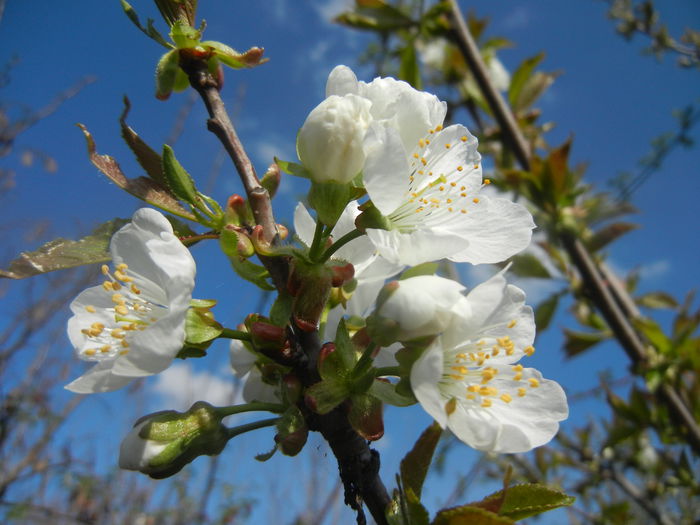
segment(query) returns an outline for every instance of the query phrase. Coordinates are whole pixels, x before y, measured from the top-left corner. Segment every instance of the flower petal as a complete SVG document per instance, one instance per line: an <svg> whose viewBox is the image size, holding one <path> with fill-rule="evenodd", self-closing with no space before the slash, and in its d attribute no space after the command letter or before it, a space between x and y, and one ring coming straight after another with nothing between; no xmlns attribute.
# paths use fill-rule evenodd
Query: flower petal
<svg viewBox="0 0 700 525"><path fill-rule="evenodd" d="M502 198L491 199L481 195L479 204L470 208L459 228L460 233L469 238L469 244L455 254L448 257L451 261L460 262L468 262L474 264L483 264L496 263L507 259L527 247L531 240L532 230L535 226L531 215L527 209L521 205Z"/></svg>
<svg viewBox="0 0 700 525"><path fill-rule="evenodd" d="M352 70L346 66L342 65L338 65L333 69L329 75L326 86L326 97L329 97L333 95L343 96L349 94L358 94L359 88L357 78Z"/></svg>
<svg viewBox="0 0 700 525"><path fill-rule="evenodd" d="M410 377L411 387L416 398L426 412L428 412L442 428L446 427L448 422L447 415L445 411L445 400L440 391L438 385L443 372L443 360L442 349L439 341L436 341L425 350L421 356L414 364L411 370Z"/></svg>
<svg viewBox="0 0 700 525"><path fill-rule="evenodd" d="M457 249L467 246L469 241L463 237L450 231L433 230L433 231L418 230L408 233L403 233L396 230L367 229L367 234L381 256L395 264L417 265L422 263L441 259L446 257Z"/></svg>
<svg viewBox="0 0 700 525"><path fill-rule="evenodd" d="M402 204L409 190L409 182L408 175L410 170L405 149L398 131L385 125L373 123L368 130L364 142L366 158L363 173L365 187L374 204L384 215L388 215Z"/></svg>
<svg viewBox="0 0 700 525"><path fill-rule="evenodd" d="M81 376L64 387L71 392L86 394L89 393L98 393L114 391L127 385L133 378L113 375L111 371L111 362L99 362Z"/></svg>

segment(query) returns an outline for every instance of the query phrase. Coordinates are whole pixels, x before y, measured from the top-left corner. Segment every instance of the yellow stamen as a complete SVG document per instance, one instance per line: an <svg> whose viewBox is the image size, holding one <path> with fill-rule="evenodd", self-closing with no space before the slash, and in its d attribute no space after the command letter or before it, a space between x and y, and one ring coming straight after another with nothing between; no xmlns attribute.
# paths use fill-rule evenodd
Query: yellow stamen
<svg viewBox="0 0 700 525"><path fill-rule="evenodd" d="M512 328L516 326L517 322L515 319L509 322L507 326L508 328Z"/></svg>
<svg viewBox="0 0 700 525"><path fill-rule="evenodd" d="M502 400L506 403L510 403L512 400L512 396L506 393L502 394L500 397L501 401Z"/></svg>
<svg viewBox="0 0 700 525"><path fill-rule="evenodd" d="M528 379L531 388L535 388L539 387L540 384L538 379L534 378L530 378Z"/></svg>
<svg viewBox="0 0 700 525"><path fill-rule="evenodd" d="M85 310L90 313L96 313L96 311L95 307L91 305L87 305L86 307L85 305Z"/></svg>
<svg viewBox="0 0 700 525"><path fill-rule="evenodd" d="M535 350L534 346L530 345L523 350L524 352L527 356L531 356L534 354Z"/></svg>
<svg viewBox="0 0 700 525"><path fill-rule="evenodd" d="M492 401L489 399L484 399L481 404L481 407L487 408L492 406Z"/></svg>
<svg viewBox="0 0 700 525"><path fill-rule="evenodd" d="M520 397L524 397L526 394L526 389L522 387L518 388L518 396Z"/></svg>

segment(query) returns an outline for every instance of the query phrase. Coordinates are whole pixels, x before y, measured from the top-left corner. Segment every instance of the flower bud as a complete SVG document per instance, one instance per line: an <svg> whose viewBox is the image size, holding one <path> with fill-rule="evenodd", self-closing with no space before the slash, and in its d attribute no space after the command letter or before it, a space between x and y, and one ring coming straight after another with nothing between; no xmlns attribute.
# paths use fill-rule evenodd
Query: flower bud
<svg viewBox="0 0 700 525"><path fill-rule="evenodd" d="M349 183L363 168L365 157L363 149L363 140L371 119L370 112L371 101L354 95L339 96L334 95L327 98L310 112L297 137L297 149L300 160L311 174L311 179L315 182L333 182L341 184Z"/></svg>
<svg viewBox="0 0 700 525"><path fill-rule="evenodd" d="M161 479L173 475L200 455L217 455L222 451L228 440L227 428L221 422L221 417L216 414L214 407L207 403L198 401L185 413L170 410L147 415L137 421L133 429L122 442L120 449L119 466L123 469L139 471L155 479Z"/></svg>
<svg viewBox="0 0 700 525"><path fill-rule="evenodd" d="M394 340L404 342L441 333L452 319L455 306L464 299L462 293L466 288L455 281L432 275L424 275L387 283L378 295L376 309L367 321L368 329L372 338L383 344L387 343L384 331L389 331Z"/></svg>

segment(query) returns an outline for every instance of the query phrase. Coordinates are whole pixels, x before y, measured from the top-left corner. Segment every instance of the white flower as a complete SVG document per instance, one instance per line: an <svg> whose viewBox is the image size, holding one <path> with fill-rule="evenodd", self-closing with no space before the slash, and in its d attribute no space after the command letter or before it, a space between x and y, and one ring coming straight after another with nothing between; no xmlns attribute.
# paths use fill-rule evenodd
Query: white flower
<svg viewBox="0 0 700 525"><path fill-rule="evenodd" d="M394 276L404 268L403 264L392 263L381 257L367 236L361 236L349 242L333 254L332 259L350 262L353 266L355 271L354 276L357 282L357 286L344 308L340 305L332 309L329 313L325 328L325 334L334 335L338 322L343 315L364 315L369 307L373 304L378 293L387 278ZM300 241L308 246L312 244L315 227L315 222L303 204L299 203L295 209L294 218L294 226L296 234ZM355 229L354 221L360 212L356 201L352 201L346 207L338 220L331 233L332 239L337 240Z"/></svg>
<svg viewBox="0 0 700 525"><path fill-rule="evenodd" d="M111 273L106 265L102 268L106 278L102 285L89 288L80 294L69 306L74 315L68 321L68 335L79 358L96 364L89 370L65 388L79 394L111 391L124 386L135 378L159 373L168 367L182 347L185 339L185 319L194 285L195 263L189 251L174 234L172 227L163 215L153 209L143 208L136 211L130 222L113 235L109 249L116 269Z"/></svg>
<svg viewBox="0 0 700 525"><path fill-rule="evenodd" d="M385 297L380 301L375 311L372 315L379 319L387 319L397 323L398 331L396 335L396 341L409 341L420 337L440 334L451 322L458 304L465 300L462 293L466 287L455 281L433 275L423 275L397 281L393 281L385 286L380 298Z"/></svg>
<svg viewBox="0 0 700 525"><path fill-rule="evenodd" d="M478 450L506 453L524 452L549 442L558 430L559 422L569 416L565 393L556 382L544 379L537 370L516 364L521 358L532 354L535 329L532 309L524 304L525 296L519 288L507 284L501 272L488 281L473 289L461 305L461 310L444 332L422 355L413 366L410 378L413 391L421 405L443 428L447 427L462 441Z"/></svg>
<svg viewBox="0 0 700 525"><path fill-rule="evenodd" d="M343 97L333 96L327 98L311 111L297 136L297 151L302 164L310 171L312 180L316 182L334 182L344 184L350 182L361 170L364 163L363 139L370 121L369 108L370 102L358 96L351 95Z"/></svg>
<svg viewBox="0 0 700 525"><path fill-rule="evenodd" d="M372 202L389 221L389 229L367 229L367 235L382 256L391 262L412 265L445 258L458 262L491 263L502 261L523 249L529 244L534 223L530 214L523 206L502 198L492 198L479 194L482 184L481 156L477 151L477 140L464 126L455 125L442 129L447 106L433 95L415 90L407 83L390 78L378 78L369 83L358 82L350 69L338 65L330 74L327 86L327 95L357 95L370 101L372 121L365 136L365 159L363 181Z"/></svg>
<svg viewBox="0 0 700 525"><path fill-rule="evenodd" d="M241 341L233 339L230 344L230 359L231 367L235 376L239 378L243 383L242 399L247 403L257 402L280 403L280 398L278 389L274 386L264 382L260 370L256 365L257 357L253 352L249 351Z"/></svg>
<svg viewBox="0 0 700 525"><path fill-rule="evenodd" d="M495 88L500 91L507 91L510 86L511 77L508 71L498 57L493 53L484 58L486 59L487 72L490 79Z"/></svg>

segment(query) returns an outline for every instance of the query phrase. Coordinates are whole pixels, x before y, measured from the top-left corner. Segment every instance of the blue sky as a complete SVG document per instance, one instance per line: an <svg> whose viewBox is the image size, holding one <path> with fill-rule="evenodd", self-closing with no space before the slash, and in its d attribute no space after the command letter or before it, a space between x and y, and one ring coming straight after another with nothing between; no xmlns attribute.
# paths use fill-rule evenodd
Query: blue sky
<svg viewBox="0 0 700 525"><path fill-rule="evenodd" d="M141 174L128 149L120 140L118 121L124 94L132 100L129 124L157 149L168 136L188 95L175 95L165 103L154 99L153 71L162 49L137 31L121 12L118 1L8 0L0 27L0 65L17 56L20 60L11 72L11 83L0 91L0 100L38 108L88 74L96 80L51 116L20 136L13 155L0 159L3 167L16 170L16 187L2 203L1 220L5 246L19 248L26 225L38 220L50 220L51 236L74 236L114 217L128 217L140 204L108 183L88 162L83 137L74 124L81 121L92 132L99 152L114 155L129 176ZM544 120L557 122L548 139L554 145L574 135L573 161L588 163L587 180L602 189L620 171L633 169L653 138L676 127L670 111L698 101L700 84L697 71L678 70L669 56L660 62L640 55L641 37L628 44L614 33L613 24L605 18L605 3L593 0L491 1L460 2L492 20L488 34L508 37L517 47L501 52L500 58L511 72L525 58L545 50L544 70L562 73L540 104ZM251 71L227 72L223 95L242 139L260 173L275 156L293 160L295 134L309 112L323 97L326 75L339 62L354 67L361 79L370 80L374 72L357 64L357 58L372 37L331 24L328 20L344 6L344 1L270 0L263 2L200 0L199 17L208 20L206 38L223 41L240 50L256 45L264 47L270 62ZM698 286L698 209L700 149L677 151L631 199L641 212L632 218L642 226L611 248L611 264L621 271L642 267L644 273L643 290L664 289L680 295ZM565 314L558 317L539 343L532 365L573 392L595 386L598 371L611 366L615 378L625 373L626 360L619 349L608 344L573 362L566 362L558 349L561 344L560 329L573 323ZM174 148L181 162L207 190L213 184L210 194L223 202L231 192L243 192L229 161L222 159L218 143L204 127L205 111L197 101ZM195 296L218 298L217 317L231 327L258 303L256 292L233 281L223 257L204 247L193 250L200 269ZM278 458L260 467L250 456L268 448L261 433L224 452L242 466L234 483L249 483L252 475L264 477L324 458L322 468L333 480L334 468L322 448L311 447L306 458ZM429 420L417 410L387 412L387 437L379 443L384 457L384 479L390 486L399 460ZM693 0L655 2L672 33L700 20L700 3ZM84 403L82 413L92 418L107 405L114 419L116 436L122 435L135 415L116 409L124 395L117 393ZM207 361L194 364L201 381L229 383L224 372L228 352L222 343ZM305 191L304 183L286 178L275 204L278 220L289 221L297 197ZM173 407L167 381L150 378L143 387L148 396L146 411ZM58 161L56 174L21 165L18 152L24 147L38 148ZM571 422L582 423L601 409L596 402L572 404ZM117 438L93 453L104 468L116 459ZM12 283L1 305L2 313L12 310L22 285ZM142 19L158 17L149 0L132 1ZM454 462L466 471L477 456L465 450ZM428 503L439 501L444 484L436 483L436 489L428 493ZM65 433L79 436L85 429L77 422ZM530 297L541 295L536 283L529 285ZM474 499L484 492L474 487L467 499Z"/></svg>

